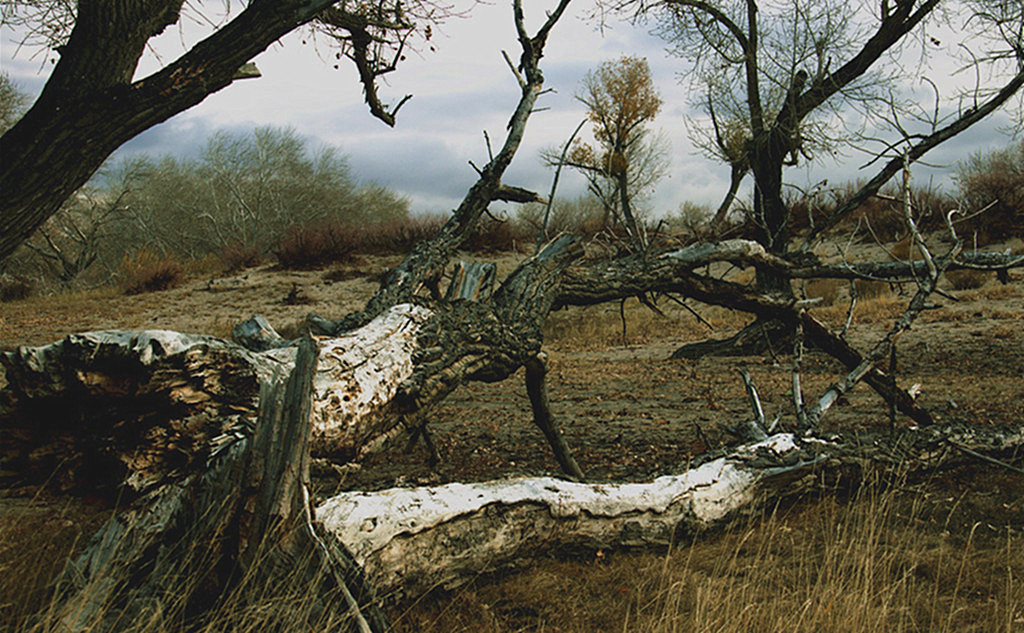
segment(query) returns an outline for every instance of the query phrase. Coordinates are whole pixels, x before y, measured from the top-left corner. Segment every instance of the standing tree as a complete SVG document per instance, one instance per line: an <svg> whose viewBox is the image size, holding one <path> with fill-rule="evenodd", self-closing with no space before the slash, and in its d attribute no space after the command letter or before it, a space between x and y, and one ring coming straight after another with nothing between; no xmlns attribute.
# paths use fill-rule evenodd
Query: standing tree
<svg viewBox="0 0 1024 633"><path fill-rule="evenodd" d="M807 253L817 237L858 206L906 166L922 157L926 152L989 115L1019 92L1024 80L1024 7L1016 0L883 0L878 6L868 2L853 8L836 0L799 0L787 4L761 5L754 0L610 0L610 6L656 22L658 31L689 64L695 88L702 97L696 102L710 114L712 132L705 132L705 146L732 166L734 183L748 168L754 179L752 220L755 239L772 255L785 257L790 248L789 209L783 197L784 169L808 159L817 151L852 139L846 120L856 120L872 134L894 131L876 154L885 164L868 184L813 228L800 250ZM897 57L916 45L924 47L919 62L927 64L937 41L930 29L956 15L965 17L959 28L971 47L986 49L972 52L969 63L980 66L978 76L990 78L990 85L978 85L930 108L921 108L909 89L910 76L920 76L920 66L905 69ZM762 345L768 330L760 323L732 338L692 350L698 354ZM757 288L792 296L790 276L783 271L757 270Z"/></svg>
<svg viewBox="0 0 1024 633"><path fill-rule="evenodd" d="M130 230L125 230L134 211L132 202L136 187L145 179L151 165L145 159L128 159L113 167L101 169L98 173L106 181L103 187L91 183L82 187L63 204L60 210L45 222L25 245L46 263L62 286L70 288L82 282L88 271L97 267L104 269L103 278L108 280L116 274L116 267L126 252L132 248Z"/></svg>
<svg viewBox="0 0 1024 633"><path fill-rule="evenodd" d="M604 204L606 222L609 215L621 219L634 249L641 250L646 247L646 237L636 217L635 200L663 176L666 166L666 144L659 136L652 137L647 126L660 111L662 101L652 81L649 65L644 58L626 57L605 62L584 77L578 99L587 106L587 115L592 125L597 147L579 141L570 152L565 162L586 176L590 189ZM549 156L549 162L558 158Z"/></svg>
<svg viewBox="0 0 1024 633"><path fill-rule="evenodd" d="M1024 45L1021 28L1024 11L1016 1L936 0L884 0L877 6L867 2L854 8L834 0L805 0L777 5L760 5L754 0L661 0L656 2L612 1L613 7L656 20L659 34L670 42L679 56L691 61L694 85L703 96L697 101L711 116L713 145L735 171L748 167L754 178L753 218L757 240L772 254L784 255L789 248L789 211L782 196L784 168L811 157L814 152L847 139L842 120L860 112L869 127L891 126L899 135L885 144L883 154L891 160L858 200L871 195L902 168L904 162L917 160L929 149L980 120L1014 96L1024 82ZM984 64L995 85L975 87L969 94L953 95L953 106L923 118L924 130L908 131L911 115L890 95L905 92L907 75L920 75L919 69L896 70L892 60L913 45L936 45L928 29L953 15L967 16L960 32L974 36L969 45L988 48L975 58ZM788 276L758 271L759 288L791 293ZM742 154L735 151L737 143L719 133L721 113L741 132Z"/></svg>
<svg viewBox="0 0 1024 633"><path fill-rule="evenodd" d="M0 7L4 22L27 33L26 39L49 47L60 56L40 96L22 118L0 138L4 160L0 170L0 259L7 256L84 184L114 150L141 132L189 108L245 75L239 70L255 56L288 33L305 25L328 33L357 68L372 115L392 126L397 109L380 102L375 79L395 69L414 37L429 38L432 24L450 14L448 5L430 0L378 0L356 3L327 0L254 0L189 50L149 76L135 79L138 64L151 39L203 7L177 0L94 0L72 3L49 0L5 0Z"/></svg>

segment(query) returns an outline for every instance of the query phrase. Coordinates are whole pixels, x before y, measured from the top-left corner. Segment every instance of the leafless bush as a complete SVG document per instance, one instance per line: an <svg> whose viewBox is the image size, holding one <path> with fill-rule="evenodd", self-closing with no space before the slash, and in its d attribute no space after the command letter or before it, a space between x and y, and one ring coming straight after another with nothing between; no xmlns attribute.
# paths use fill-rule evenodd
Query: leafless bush
<svg viewBox="0 0 1024 633"><path fill-rule="evenodd" d="M966 210L977 210L994 203L988 211L977 218L966 221L969 230L986 230L1006 234L1024 235L1024 140L1018 145L985 153L977 153L960 163L956 176L956 182Z"/></svg>
<svg viewBox="0 0 1024 633"><path fill-rule="evenodd" d="M242 270L260 265L263 261L263 257L260 250L256 245L239 242L235 242L225 247L222 251L219 259L221 266L225 272L234 273Z"/></svg>
<svg viewBox="0 0 1024 633"><path fill-rule="evenodd" d="M273 251L281 266L288 268L306 269L319 267L331 263L345 262L351 259L361 242L362 232L358 227L346 222L334 220L291 227Z"/></svg>
<svg viewBox="0 0 1024 633"><path fill-rule="evenodd" d="M562 233L569 233L585 237L589 237L601 231L603 225L604 211L599 199L589 195L584 195L572 200L555 199L549 214L546 233L549 237ZM520 206L517 210L513 221L526 236L533 239L538 235L543 224L546 204L532 203Z"/></svg>
<svg viewBox="0 0 1024 633"><path fill-rule="evenodd" d="M29 280L22 278L14 278L0 277L0 302L7 302L23 300L29 298L34 293L35 289L34 284Z"/></svg>
<svg viewBox="0 0 1024 633"><path fill-rule="evenodd" d="M121 284L125 294L132 295L169 289L178 285L184 280L184 266L176 257L146 249L142 249L132 254L125 256L121 264Z"/></svg>
<svg viewBox="0 0 1024 633"><path fill-rule="evenodd" d="M362 247L366 253L373 254L408 253L418 243L432 236L444 225L446 218L440 215L419 215L405 218L398 218L374 224Z"/></svg>
<svg viewBox="0 0 1024 633"><path fill-rule="evenodd" d="M531 236L510 221L502 221L486 218L477 225L464 244L464 248L472 252L493 253L510 251L528 242L532 242Z"/></svg>

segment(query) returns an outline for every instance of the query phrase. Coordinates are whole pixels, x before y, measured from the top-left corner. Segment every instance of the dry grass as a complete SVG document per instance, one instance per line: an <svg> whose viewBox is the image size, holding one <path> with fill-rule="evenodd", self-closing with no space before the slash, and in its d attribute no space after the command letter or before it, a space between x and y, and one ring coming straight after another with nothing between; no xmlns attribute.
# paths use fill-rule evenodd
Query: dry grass
<svg viewBox="0 0 1024 633"><path fill-rule="evenodd" d="M903 484L883 490L868 484L849 501L831 495L748 519L718 534L702 535L663 555L595 552L560 560L543 560L512 576L480 578L451 594L425 597L412 604L392 606L391 616L399 632L446 633L510 633L522 631L573 633L632 631L644 633L771 631L861 633L884 631L927 631L935 633L1020 633L1024 625L1024 537L1019 530L980 524L945 489ZM0 631L52 631L47 625L29 626L29 616L48 608L47 584L58 574L64 560L108 513L96 507L69 507L43 514L25 504L5 512L0 523L2 573L0 577ZM295 576L268 588L254 578L245 578L188 627L154 618L120 624L118 631L138 633L292 630L333 630L341 616L321 612L310 598L310 578Z"/></svg>
<svg viewBox="0 0 1024 633"><path fill-rule="evenodd" d="M49 600L49 584L61 571L67 558L82 547L109 514L98 504L69 498L56 502L37 499L0 499L0 631L18 631L24 628L29 617L42 610Z"/></svg>
<svg viewBox="0 0 1024 633"><path fill-rule="evenodd" d="M748 315L720 308L691 302L693 308L716 329L711 330L685 309L666 300L659 301L658 307L664 314L660 315L634 299L629 299L623 304L610 304L568 309L551 314L545 323L544 332L545 344L567 349L591 349L640 344L662 339L683 340L699 340L712 336L722 336L730 334L750 321Z"/></svg>

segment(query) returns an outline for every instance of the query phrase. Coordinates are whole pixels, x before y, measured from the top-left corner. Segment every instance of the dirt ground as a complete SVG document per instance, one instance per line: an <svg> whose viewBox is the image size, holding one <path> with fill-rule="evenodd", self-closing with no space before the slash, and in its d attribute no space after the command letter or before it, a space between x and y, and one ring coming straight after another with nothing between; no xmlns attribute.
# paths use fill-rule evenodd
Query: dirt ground
<svg viewBox="0 0 1024 633"><path fill-rule="evenodd" d="M745 368L753 377L770 419L781 413L782 429L793 422L791 379L792 349L755 357L668 360L672 351L686 342L727 335L743 324L744 317L723 310L697 308L717 328L713 333L684 310L665 301L661 317L630 301L625 308L625 339L618 305L564 310L549 318L545 348L550 356L549 390L552 408L581 467L591 480L637 480L682 469L692 457L732 441L723 428L751 414L738 371ZM49 343L71 332L113 328L178 330L228 336L233 323L262 313L286 335L294 333L308 311L335 318L361 306L374 290L380 274L395 259L367 258L338 269L300 272L276 271L270 265L231 276L197 279L176 289L130 297L104 290L0 304L0 349ZM1024 417L1024 272L1016 270L1006 285L987 277L979 287L935 297L935 304L899 341L898 379L901 385L921 384L920 402L941 420L987 425L1018 424ZM500 384L465 384L428 416L428 427L440 461L432 467L423 442L409 448L400 444L370 458L345 479L319 479L318 497L343 489L377 489L391 486L488 479L513 474L557 473L557 466L539 430L533 427L522 372ZM909 298L888 291L860 300L848 338L862 351L883 335ZM824 418L827 431L890 425L888 407L868 388L861 384ZM840 376L843 368L824 354L811 350L804 354L802 372L805 398L813 398ZM847 317L844 285L821 308L822 317L838 328ZM1024 530L1024 507L998 520ZM964 506L978 507L978 517L986 516L984 499L970 496ZM499 259L500 270L508 272L520 257L510 254ZM1011 499L1024 488L1019 479L1003 486ZM986 495L981 489L964 495Z"/></svg>

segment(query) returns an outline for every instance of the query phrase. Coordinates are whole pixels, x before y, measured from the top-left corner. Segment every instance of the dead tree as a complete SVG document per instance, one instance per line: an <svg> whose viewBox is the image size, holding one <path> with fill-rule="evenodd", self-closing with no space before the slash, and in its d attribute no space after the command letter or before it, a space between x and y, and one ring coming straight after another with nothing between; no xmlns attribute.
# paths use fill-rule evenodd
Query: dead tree
<svg viewBox="0 0 1024 633"><path fill-rule="evenodd" d="M650 292L672 292L799 324L809 341L833 337L791 297L752 290L693 272L713 260L793 271L820 266L815 262L797 265L747 241L705 245L568 268L583 252L573 237L558 237L490 292L485 275L463 274L445 300L421 295L441 277L452 255L492 200L506 194L500 179L514 154L543 82L538 65L548 33L569 1L562 0L535 36L526 34L520 1L514 7L522 54L516 72L522 91L504 146L485 167L457 211L435 238L422 244L388 276L364 310L336 321L312 316L310 326L320 337L285 342L259 319L237 330L247 347L213 338L166 332L107 332L73 335L54 345L4 354L8 386L0 403L5 467L44 471L62 463L65 487L106 485L130 502L69 566L43 622L61 631L116 630L126 619L202 622L212 602L234 596L243 607L298 582L318 621L363 633L389 630L378 599L381 592L416 594L431 586L454 584L488 565L499 566L545 548L667 544L681 532L712 527L755 502L800 491L799 479L814 470L839 471L867 463L894 464L911 455L925 467L982 453L995 459L1024 443L1024 431L927 427L901 432L913 444L895 453L868 438L816 437L816 424L840 391L864 379L911 416L917 404L876 366L904 321L912 319L943 268L968 264L955 250L940 258L923 257L927 276L904 319L868 354L845 350L849 374L805 412L798 433L775 434L755 407L754 419L733 425L745 443L650 484L601 485L541 479L350 495L329 500L311 512L307 482L311 452L344 462L374 450L467 380L500 381L525 365L535 421L548 434L562 468L579 478L546 404L540 326L553 305L593 303ZM1020 266L1019 259L985 260L987 266ZM292 627L284 614L277 627Z"/></svg>

